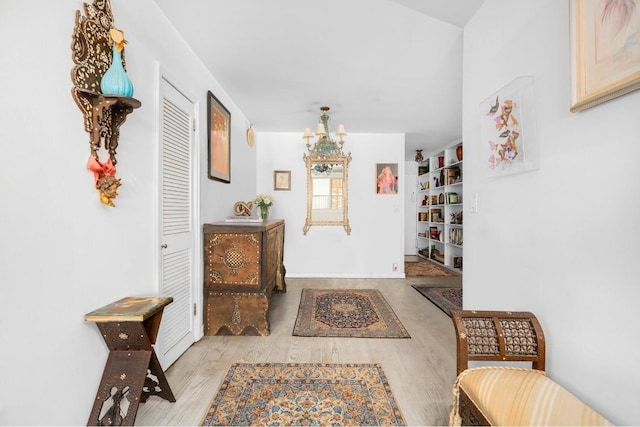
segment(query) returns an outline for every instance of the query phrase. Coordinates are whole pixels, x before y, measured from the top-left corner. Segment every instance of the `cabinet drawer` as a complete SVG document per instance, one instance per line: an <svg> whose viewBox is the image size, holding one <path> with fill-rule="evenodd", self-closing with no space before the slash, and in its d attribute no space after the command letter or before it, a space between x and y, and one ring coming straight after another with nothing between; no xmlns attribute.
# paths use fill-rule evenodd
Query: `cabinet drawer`
<svg viewBox="0 0 640 427"><path fill-rule="evenodd" d="M205 285L218 286L246 287L248 289L260 289L261 259L261 233L212 233L205 235Z"/></svg>
<svg viewBox="0 0 640 427"><path fill-rule="evenodd" d="M270 334L269 315L269 304L271 292L237 292L215 291L205 291L205 335L261 335L265 336Z"/></svg>

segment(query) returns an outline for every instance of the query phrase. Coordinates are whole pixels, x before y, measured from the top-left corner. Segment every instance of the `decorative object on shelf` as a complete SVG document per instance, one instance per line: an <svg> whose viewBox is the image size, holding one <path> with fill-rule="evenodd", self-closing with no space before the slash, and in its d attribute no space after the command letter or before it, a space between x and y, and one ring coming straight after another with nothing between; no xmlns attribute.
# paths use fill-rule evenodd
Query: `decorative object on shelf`
<svg viewBox="0 0 640 427"><path fill-rule="evenodd" d="M637 43L638 31L640 31L640 8L636 0L608 0L596 2L584 0L571 0L570 13L572 68L572 99L570 111L575 112L584 110L636 90L640 89L640 48Z"/></svg>
<svg viewBox="0 0 640 427"><path fill-rule="evenodd" d="M142 105L140 101L122 94L108 94L101 89L101 82L112 64L120 65L124 72L125 64L123 48L125 41L122 31L115 28L110 2L105 0L94 0L93 4L84 3L84 17L78 9L76 13L71 48L74 65L71 71L72 87L72 95L84 117L84 128L88 133L91 152L87 167L94 175L94 182L102 203L111 207L115 206L113 201L118 195L117 190L122 181L115 177L117 160L116 155L119 139L119 129L131 112ZM107 159L101 159L99 154L101 147L106 151Z"/></svg>
<svg viewBox="0 0 640 427"><path fill-rule="evenodd" d="M460 225L463 224L463 211L458 211L460 212L456 212L450 213L450 224L456 225Z"/></svg>
<svg viewBox="0 0 640 427"><path fill-rule="evenodd" d="M264 194L258 194L254 200L255 205L260 208L260 215L263 220L267 220L269 217L269 211L274 202L273 198L271 196Z"/></svg>
<svg viewBox="0 0 640 427"><path fill-rule="evenodd" d="M351 152L345 155L342 149L346 133L343 124L339 125L336 134L338 138L338 142L331 138L329 131L329 107L321 107L322 114L314 135L318 138L312 146L310 141L313 137L310 128L305 128L303 137L306 141L307 152L302 156L307 169L307 213L303 232L305 236L312 225L325 226L343 226L348 236L351 231L348 214L348 169L351 158Z"/></svg>
<svg viewBox="0 0 640 427"><path fill-rule="evenodd" d="M422 162L424 159L422 152L424 150L420 149L416 149L415 161L418 162Z"/></svg>
<svg viewBox="0 0 640 427"><path fill-rule="evenodd" d="M381 164L376 164L376 194L398 194L398 163L383 163Z"/></svg>
<svg viewBox="0 0 640 427"><path fill-rule="evenodd" d="M215 97L211 91L208 91L207 96L208 151L208 178L226 183L230 183L230 166L231 162L230 155L230 113L219 100Z"/></svg>
<svg viewBox="0 0 640 427"><path fill-rule="evenodd" d="M99 192L100 201L107 206L114 207L113 199L115 199L118 195L117 191L121 184L121 179L115 177L116 169L110 158L104 163L99 162L93 155L90 155L87 164L87 168L94 173L94 183L96 188Z"/></svg>
<svg viewBox="0 0 640 427"><path fill-rule="evenodd" d="M461 177L461 170L460 168L456 166L451 166L453 167L449 167L444 170L444 174L443 185L452 185L460 181Z"/></svg>
<svg viewBox="0 0 640 427"><path fill-rule="evenodd" d="M274 191L291 191L291 171L276 170L274 173Z"/></svg>
<svg viewBox="0 0 640 427"><path fill-rule="evenodd" d="M444 254L441 253L438 249L434 248L431 251L431 259L435 260L443 264L444 264Z"/></svg>
<svg viewBox="0 0 640 427"><path fill-rule="evenodd" d="M483 142L488 150L487 155L488 165L483 169L488 176L498 176L528 171L538 168L538 148L536 132L535 106L533 76L523 76L515 79L495 93L487 97L480 105L481 131ZM499 108L494 112L496 102Z"/></svg>
<svg viewBox="0 0 640 427"><path fill-rule="evenodd" d="M463 147L464 146L460 145L456 147L456 155L457 161L462 161L463 159Z"/></svg>
<svg viewBox="0 0 640 427"><path fill-rule="evenodd" d="M247 202L239 201L235 203L233 208L233 212L235 216L251 216L252 211L253 207L253 202L251 201Z"/></svg>
<svg viewBox="0 0 640 427"><path fill-rule="evenodd" d="M133 85L126 73L122 60L122 52L124 48L124 44L128 42L124 38L122 30L112 28L109 32L109 36L112 43L112 61L110 66L102 77L100 85L103 94L107 94L120 95L129 97L133 97Z"/></svg>
<svg viewBox="0 0 640 427"><path fill-rule="evenodd" d="M438 159L438 168L443 168L444 166L444 156L439 156Z"/></svg>

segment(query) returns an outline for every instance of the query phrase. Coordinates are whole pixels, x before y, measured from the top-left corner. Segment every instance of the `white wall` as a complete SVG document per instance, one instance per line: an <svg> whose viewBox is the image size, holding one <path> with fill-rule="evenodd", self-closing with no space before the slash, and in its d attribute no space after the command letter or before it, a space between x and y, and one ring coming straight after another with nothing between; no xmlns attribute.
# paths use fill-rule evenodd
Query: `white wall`
<svg viewBox="0 0 640 427"><path fill-rule="evenodd" d="M285 219L285 245L284 260L288 277L403 277L404 261L404 191L402 187L396 195L376 195L376 163L398 163L400 186L404 186L404 134L348 134L343 149L345 153L351 152L352 158L349 168L349 218L352 231L349 237L343 227L329 226L312 226L305 237L302 232L306 216L306 171L303 159L306 147L300 133L280 133L260 132L257 136L258 161L257 166L257 191L275 196L275 202L270 217ZM273 191L273 170L291 170L291 191ZM395 273L392 268L394 263L399 267Z"/></svg>
<svg viewBox="0 0 640 427"><path fill-rule="evenodd" d="M465 246L464 305L466 309L531 310L541 321L547 340L547 366L549 375L616 424L640 424L640 372L637 368L640 345L637 335L638 269L640 228L637 224L640 203L635 186L639 180L640 91L580 113L570 114L570 67L568 2L545 0L534 2L488 0L465 29L463 111L465 195L469 201L475 192L479 197L479 213L471 213L469 203L465 207ZM480 133L479 103L484 99L519 75L533 75L535 80L538 140L540 151L540 168L536 171L492 179L484 178L481 170L486 164Z"/></svg>
<svg viewBox="0 0 640 427"><path fill-rule="evenodd" d="M83 6L81 0L38 1L32 2L0 1L0 36L12 44L0 54L0 220L0 425L77 425L86 424L108 352L94 323L84 323L84 314L127 295L157 294L158 248L156 234L158 65L199 102L199 147L202 153L201 166L202 222L219 220L230 213L234 201L255 195L255 171L242 166L255 163L255 150L242 143L248 121L163 17L152 0L112 1L116 25L125 30L127 68L142 106L131 114L122 126L118 157L118 177L123 178L115 208L102 206L86 164L90 151L81 113L71 97L70 71L73 65L70 48L75 12ZM228 185L206 180L206 91L211 89L232 113L232 184Z"/></svg>

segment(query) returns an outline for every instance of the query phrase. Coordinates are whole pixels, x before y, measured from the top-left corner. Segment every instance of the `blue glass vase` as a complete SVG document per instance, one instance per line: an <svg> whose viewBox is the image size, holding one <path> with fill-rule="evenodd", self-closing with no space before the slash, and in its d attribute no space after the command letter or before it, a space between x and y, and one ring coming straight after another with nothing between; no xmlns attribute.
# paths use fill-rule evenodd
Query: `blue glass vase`
<svg viewBox="0 0 640 427"><path fill-rule="evenodd" d="M115 43L113 46L113 53L111 66L108 69L103 76L100 84L101 90L103 94L107 94L120 95L129 97L133 97L133 85L125 71L122 62L121 52L117 50Z"/></svg>

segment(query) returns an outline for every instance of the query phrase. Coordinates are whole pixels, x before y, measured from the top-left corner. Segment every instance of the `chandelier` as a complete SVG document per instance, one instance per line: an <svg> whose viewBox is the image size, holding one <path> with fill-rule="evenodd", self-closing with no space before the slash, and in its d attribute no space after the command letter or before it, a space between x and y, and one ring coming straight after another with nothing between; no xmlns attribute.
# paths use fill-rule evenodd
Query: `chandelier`
<svg viewBox="0 0 640 427"><path fill-rule="evenodd" d="M325 157L329 157L343 154L342 148L346 134L344 126L339 124L336 134L339 140L338 142L334 141L329 134L329 127L328 122L330 117L327 113L331 108L324 106L320 108L323 113L320 117L320 121L317 125L313 135L310 128L305 128L304 131L303 137L306 141L306 145L311 157L320 159ZM315 133L317 139L312 148L310 141Z"/></svg>

